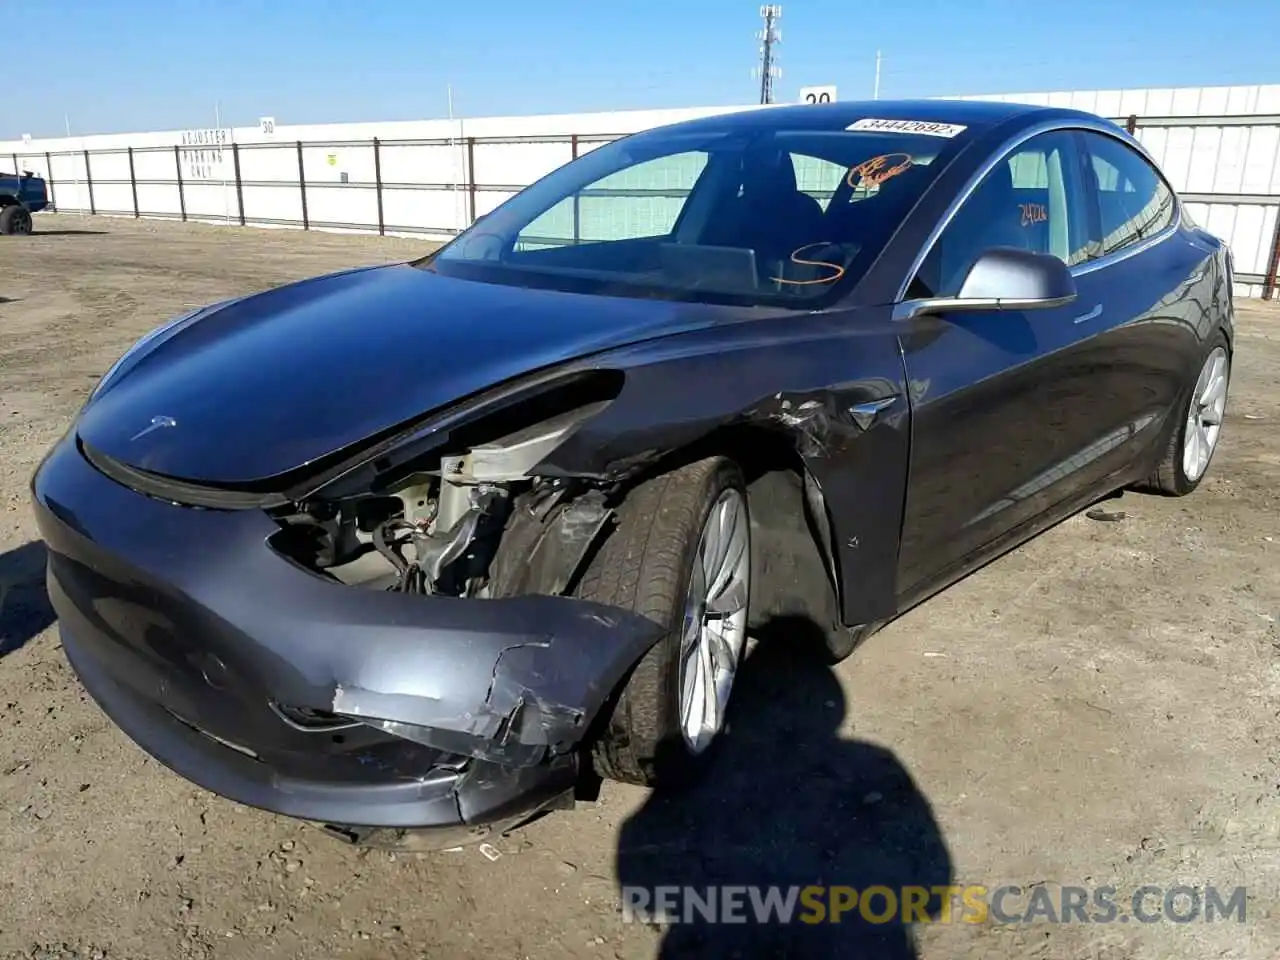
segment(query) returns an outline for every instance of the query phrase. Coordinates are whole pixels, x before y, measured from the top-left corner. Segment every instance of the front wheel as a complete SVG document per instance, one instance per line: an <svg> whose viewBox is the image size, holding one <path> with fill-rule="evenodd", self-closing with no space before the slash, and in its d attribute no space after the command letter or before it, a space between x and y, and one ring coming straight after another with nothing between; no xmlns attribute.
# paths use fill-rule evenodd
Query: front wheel
<svg viewBox="0 0 1280 960"><path fill-rule="evenodd" d="M32 220L29 211L23 207L15 204L0 208L0 234L7 235L26 235L32 232Z"/></svg>
<svg viewBox="0 0 1280 960"><path fill-rule="evenodd" d="M693 781L704 769L723 726L733 683L745 643L751 567L750 522L744 480L738 467L723 457L710 457L650 479L633 489L618 509L618 524L587 568L576 594L580 597L633 610L661 624L665 632L629 674L591 748L594 770L605 778L647 786L679 785Z"/></svg>

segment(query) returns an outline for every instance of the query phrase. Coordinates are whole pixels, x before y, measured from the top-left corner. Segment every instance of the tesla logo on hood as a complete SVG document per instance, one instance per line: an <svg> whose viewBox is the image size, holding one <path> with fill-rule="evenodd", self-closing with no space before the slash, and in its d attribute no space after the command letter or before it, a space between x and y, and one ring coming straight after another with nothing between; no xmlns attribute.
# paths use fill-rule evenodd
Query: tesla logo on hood
<svg viewBox="0 0 1280 960"><path fill-rule="evenodd" d="M162 415L152 417L149 425L131 437L130 440L135 441L148 434L158 429L170 427L175 427L177 423L176 419L170 416Z"/></svg>

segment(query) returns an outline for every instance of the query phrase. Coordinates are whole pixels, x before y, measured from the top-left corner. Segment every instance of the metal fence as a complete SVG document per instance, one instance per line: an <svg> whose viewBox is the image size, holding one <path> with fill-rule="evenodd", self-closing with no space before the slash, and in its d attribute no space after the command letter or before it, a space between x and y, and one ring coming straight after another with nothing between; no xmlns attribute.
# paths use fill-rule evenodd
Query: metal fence
<svg viewBox="0 0 1280 960"><path fill-rule="evenodd" d="M62 212L210 221L258 226L357 231L399 235L452 236L541 175L616 137L567 135L441 139L388 139L235 143L217 142L11 155L15 170L30 169L47 177L54 208ZM1161 163L1195 219L1231 244L1244 294L1275 298L1280 279L1280 115L1112 118L1137 136Z"/></svg>

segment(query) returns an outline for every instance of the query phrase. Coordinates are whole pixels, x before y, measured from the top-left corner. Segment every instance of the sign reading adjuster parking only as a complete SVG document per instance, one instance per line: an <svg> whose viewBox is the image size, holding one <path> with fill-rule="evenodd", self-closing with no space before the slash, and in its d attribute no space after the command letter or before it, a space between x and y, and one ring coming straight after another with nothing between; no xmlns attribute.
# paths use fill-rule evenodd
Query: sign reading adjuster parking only
<svg viewBox="0 0 1280 960"><path fill-rule="evenodd" d="M845 128L850 131L869 131L891 133L918 134L947 138L953 138L968 128L964 125L919 120L863 118Z"/></svg>

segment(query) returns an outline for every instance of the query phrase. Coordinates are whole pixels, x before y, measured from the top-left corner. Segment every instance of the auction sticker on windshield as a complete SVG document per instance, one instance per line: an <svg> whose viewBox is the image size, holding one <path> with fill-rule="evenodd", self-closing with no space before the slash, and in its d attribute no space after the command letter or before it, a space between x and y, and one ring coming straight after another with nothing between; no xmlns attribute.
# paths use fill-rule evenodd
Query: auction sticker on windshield
<svg viewBox="0 0 1280 960"><path fill-rule="evenodd" d="M870 131L890 133L917 134L947 138L953 138L968 128L964 125L919 120L863 118L845 128L850 131Z"/></svg>

